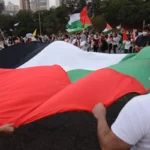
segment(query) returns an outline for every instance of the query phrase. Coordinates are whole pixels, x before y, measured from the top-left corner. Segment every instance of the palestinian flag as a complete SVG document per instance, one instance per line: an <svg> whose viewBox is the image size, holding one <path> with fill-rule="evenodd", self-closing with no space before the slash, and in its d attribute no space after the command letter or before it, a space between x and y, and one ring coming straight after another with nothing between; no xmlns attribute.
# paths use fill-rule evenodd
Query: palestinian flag
<svg viewBox="0 0 150 150"><path fill-rule="evenodd" d="M125 47L125 42L127 39L127 32L125 28L123 34L123 39L121 47L121 51L124 51Z"/></svg>
<svg viewBox="0 0 150 150"><path fill-rule="evenodd" d="M33 33L34 38L37 34L37 29L35 29Z"/></svg>
<svg viewBox="0 0 150 150"><path fill-rule="evenodd" d="M67 31L70 32L75 32L82 31L88 27L92 25L92 23L89 17L88 18L87 9L88 8L86 5L85 7L81 9L81 8L76 10L72 13L70 17L70 21L68 23L66 27L67 27Z"/></svg>
<svg viewBox="0 0 150 150"><path fill-rule="evenodd" d="M103 32L104 34L108 34L112 31L112 27L108 24L107 23L106 27Z"/></svg>
<svg viewBox="0 0 150 150"><path fill-rule="evenodd" d="M34 51L28 55L29 59L25 58L23 63L23 56L22 59L22 66L18 67L24 69L10 70L0 70L1 82L5 82L9 78L10 84L1 85L1 89L4 93L0 96L0 100L6 100L11 98L11 102L14 101L14 104L9 108L17 111L7 111L6 116L0 117L0 122L5 123L11 121L8 116L13 116L15 125L18 125L30 122L47 115L51 115L59 112L71 110L83 110L91 112L94 105L99 102L103 103L107 107L120 97L131 92L136 92L142 94L146 93L149 86L150 88L149 75L150 53L150 47L147 47L137 54L115 54L117 55L94 53L88 53L70 44L63 42L55 42L42 49L36 56ZM0 56L10 61L16 60L14 57L18 57L13 50L13 57L5 56L1 53L7 53L9 49L0 50ZM27 105L23 105L33 93L35 101L29 106L27 112L25 108ZM6 106L1 101L0 110L0 116ZM16 93L5 89L10 88L18 93L17 97L12 94ZM17 118L18 111L22 110L22 117ZM27 90L29 95L25 96L21 89ZM21 100L22 100L20 107L16 104ZM34 113L29 113L31 108L33 111L36 106ZM39 103L44 104L38 108ZM22 48L18 47L18 52ZM4 61L0 66L4 65ZM39 96L35 96L37 92ZM43 100L42 95L45 95ZM74 88L76 93L74 95ZM17 63L21 65L21 62ZM17 87L23 87L21 88L15 88ZM37 87L43 87L42 89ZM11 46L10 48L12 52ZM32 67L34 68L27 68Z"/></svg>
<svg viewBox="0 0 150 150"><path fill-rule="evenodd" d="M19 150L24 149L36 149L40 150L47 149L63 149L80 150L81 148L89 150L94 149L99 149L99 145L96 134L96 121L91 113L94 106L98 103L103 103L107 108L107 115L110 125L113 123L122 108L129 101L136 96L147 93L147 90L150 85L149 65L150 63L150 47L145 48L137 54L115 54L88 53L68 43L58 41L49 45L44 43L34 43L18 44L0 51L0 82L2 86L0 88L0 125L13 122L16 128L15 132L11 136L11 141L9 136L1 137L2 142L0 144L0 149L15 149ZM143 99L149 97L150 97L149 93L141 98ZM86 131L90 128L90 132ZM73 142L75 138L77 142ZM56 142L59 140L59 144Z"/></svg>
<svg viewBox="0 0 150 150"><path fill-rule="evenodd" d="M117 30L121 30L121 24L115 28L117 28Z"/></svg>

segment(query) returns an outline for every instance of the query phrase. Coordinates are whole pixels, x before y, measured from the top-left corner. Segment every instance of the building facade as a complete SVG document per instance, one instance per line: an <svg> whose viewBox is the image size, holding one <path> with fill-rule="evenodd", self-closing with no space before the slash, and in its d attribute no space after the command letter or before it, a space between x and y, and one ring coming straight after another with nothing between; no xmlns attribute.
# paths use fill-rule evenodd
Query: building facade
<svg viewBox="0 0 150 150"><path fill-rule="evenodd" d="M0 12L4 11L5 9L5 5L4 0L0 0Z"/></svg>
<svg viewBox="0 0 150 150"><path fill-rule="evenodd" d="M49 0L38 0L38 10L49 10Z"/></svg>
<svg viewBox="0 0 150 150"><path fill-rule="evenodd" d="M44 10L49 10L50 6L49 5L49 0L31 0L30 5L31 3L31 10L35 12L35 11Z"/></svg>
<svg viewBox="0 0 150 150"><path fill-rule="evenodd" d="M18 12L20 9L18 5L14 5L13 3L9 2L8 3L5 7L5 11L12 12Z"/></svg>
<svg viewBox="0 0 150 150"><path fill-rule="evenodd" d="M20 0L20 6L22 10L30 10L30 0Z"/></svg>

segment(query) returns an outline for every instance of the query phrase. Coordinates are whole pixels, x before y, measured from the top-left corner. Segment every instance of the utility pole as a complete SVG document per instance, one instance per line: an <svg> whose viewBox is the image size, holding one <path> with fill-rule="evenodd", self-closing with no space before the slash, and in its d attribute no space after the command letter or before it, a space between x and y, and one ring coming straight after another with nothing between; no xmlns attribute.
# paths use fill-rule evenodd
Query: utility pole
<svg viewBox="0 0 150 150"><path fill-rule="evenodd" d="M39 23L40 33L40 37L42 35L41 22L41 14L39 10Z"/></svg>
<svg viewBox="0 0 150 150"><path fill-rule="evenodd" d="M143 29L145 26L146 22L147 21L143 20Z"/></svg>
<svg viewBox="0 0 150 150"><path fill-rule="evenodd" d="M0 32L1 34L3 39L5 40L4 34L3 33L1 29L0 28Z"/></svg>
<svg viewBox="0 0 150 150"><path fill-rule="evenodd" d="M39 3L40 0L37 0L37 7L39 20L39 25L40 33L40 37L42 35L42 31L41 22L41 18L40 5L39 6L40 1Z"/></svg>

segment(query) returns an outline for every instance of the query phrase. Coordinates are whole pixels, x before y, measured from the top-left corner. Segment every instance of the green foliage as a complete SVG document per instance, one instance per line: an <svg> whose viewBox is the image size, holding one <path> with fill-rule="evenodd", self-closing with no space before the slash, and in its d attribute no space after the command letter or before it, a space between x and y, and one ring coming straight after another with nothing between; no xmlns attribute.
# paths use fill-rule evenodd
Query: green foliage
<svg viewBox="0 0 150 150"><path fill-rule="evenodd" d="M105 28L106 24L105 18L101 15L98 15L100 16L95 16L97 17L93 18L92 22L94 27L95 27L95 31L99 31L97 32L101 31Z"/></svg>
<svg viewBox="0 0 150 150"><path fill-rule="evenodd" d="M17 36L25 36L26 33L33 33L33 32L36 28L39 35L39 17L41 21L42 33L45 34L58 33L58 31L66 32L65 31L66 25L69 20L69 16L75 8L86 5L85 0L63 0L62 2L62 6L55 9L56 8L51 8L50 10L46 11L36 12L34 13L30 11L21 11L15 16L4 15L0 14L0 28L4 31L9 35L10 33L10 29L14 29L13 34ZM144 2L143 0L110 0L109 2L106 0L100 1L102 0L93 0L93 2L89 4L88 5L89 14L92 19L94 30L99 31L103 30L107 22L113 27L115 27L120 24L121 24L126 28L142 28L142 24L145 19L146 23L150 23L150 1L148 0ZM14 28L14 24L19 22L19 26Z"/></svg>
<svg viewBox="0 0 150 150"><path fill-rule="evenodd" d="M86 5L86 1L84 0L63 0L62 3L62 4L67 6L67 7L72 9L72 10L78 7L85 6Z"/></svg>

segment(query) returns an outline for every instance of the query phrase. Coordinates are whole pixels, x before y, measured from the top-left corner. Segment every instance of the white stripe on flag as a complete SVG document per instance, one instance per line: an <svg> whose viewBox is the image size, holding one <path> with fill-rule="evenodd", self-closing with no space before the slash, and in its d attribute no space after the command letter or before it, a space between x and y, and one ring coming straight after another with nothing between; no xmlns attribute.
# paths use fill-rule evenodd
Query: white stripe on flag
<svg viewBox="0 0 150 150"><path fill-rule="evenodd" d="M74 14L70 16L70 20L68 24L70 25L74 22L80 20L80 13L75 13L77 14Z"/></svg>
<svg viewBox="0 0 150 150"><path fill-rule="evenodd" d="M43 66L60 65L66 71L77 69L94 70L92 71L97 70L103 68L105 68L118 63L127 55L125 54L105 54L101 53L87 52L80 49L76 47L71 44L65 42L57 41L58 42L54 42L46 47L46 48L33 58L19 68L24 68L36 66Z"/></svg>

